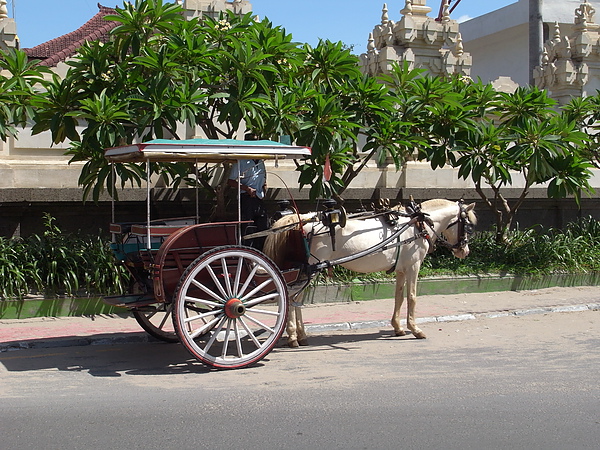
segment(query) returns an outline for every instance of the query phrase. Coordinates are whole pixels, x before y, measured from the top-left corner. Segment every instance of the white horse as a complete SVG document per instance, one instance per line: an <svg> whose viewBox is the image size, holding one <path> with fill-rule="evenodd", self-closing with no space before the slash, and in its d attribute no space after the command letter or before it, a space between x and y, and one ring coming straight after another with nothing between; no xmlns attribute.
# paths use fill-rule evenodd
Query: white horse
<svg viewBox="0 0 600 450"><path fill-rule="evenodd" d="M407 327L416 338L423 339L427 337L416 324L415 316L417 279L420 267L427 253L431 251L436 240L450 248L456 257L465 258L469 253L468 238L477 219L473 211L475 205L441 199L434 199L422 203L420 212L425 214L401 215L391 217L373 214L347 220L344 227L333 225L335 234L331 233L331 227L322 222L318 213L285 216L273 224L272 229L288 229L289 225L300 220L302 224L302 233L308 243L309 253L308 264L317 264L319 268L328 267L328 262L365 252L366 256L342 262L342 266L355 272L368 273L380 271L396 271L395 304L391 322L397 337L407 334L400 324L400 311L404 298L403 290L406 283L407 296ZM283 267L289 259L290 231L268 234L263 250L279 267ZM287 328L289 347L308 344L300 308L292 305L289 314ZM399 235L381 249L371 252L369 250L386 240L401 228L405 228ZM300 303L302 292L296 299L296 303ZM395 209L401 214L405 209Z"/></svg>

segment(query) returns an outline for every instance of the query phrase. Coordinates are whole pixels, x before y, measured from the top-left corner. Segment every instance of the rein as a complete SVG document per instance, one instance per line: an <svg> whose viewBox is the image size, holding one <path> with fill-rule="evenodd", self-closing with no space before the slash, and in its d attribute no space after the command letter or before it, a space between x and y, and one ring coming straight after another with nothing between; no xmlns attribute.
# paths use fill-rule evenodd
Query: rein
<svg viewBox="0 0 600 450"><path fill-rule="evenodd" d="M309 265L309 272L314 273L318 272L323 269L332 267L339 264L343 264L365 256L369 255L385 248L396 239L407 229L418 221L419 217L416 215L406 223L397 229L387 238L378 244L352 255L332 260L327 260ZM417 213L420 215L423 213Z"/></svg>

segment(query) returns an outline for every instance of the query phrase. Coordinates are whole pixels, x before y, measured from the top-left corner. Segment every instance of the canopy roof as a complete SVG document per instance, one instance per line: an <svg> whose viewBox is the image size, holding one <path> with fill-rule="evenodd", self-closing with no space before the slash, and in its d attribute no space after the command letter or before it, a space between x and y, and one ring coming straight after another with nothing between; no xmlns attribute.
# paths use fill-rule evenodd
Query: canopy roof
<svg viewBox="0 0 600 450"><path fill-rule="evenodd" d="M310 156L311 152L309 147L289 145L267 140L245 141L228 139L220 140L202 139L176 140L159 139L142 143L105 149L105 158L112 162L127 162L156 161L171 162L180 161L221 162L244 159L284 159L289 158L296 159Z"/></svg>

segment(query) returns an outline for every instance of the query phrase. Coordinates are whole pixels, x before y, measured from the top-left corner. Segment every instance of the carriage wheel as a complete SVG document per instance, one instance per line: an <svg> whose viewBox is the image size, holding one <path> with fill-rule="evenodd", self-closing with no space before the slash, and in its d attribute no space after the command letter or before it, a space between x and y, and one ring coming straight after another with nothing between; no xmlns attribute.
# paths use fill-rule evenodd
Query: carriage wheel
<svg viewBox="0 0 600 450"><path fill-rule="evenodd" d="M180 341L174 329L172 318L173 303L156 303L132 311L134 317L140 326L150 335L162 341L169 343L175 343Z"/></svg>
<svg viewBox="0 0 600 450"><path fill-rule="evenodd" d="M175 343L180 341L173 327L172 316L173 304L159 303L154 303L131 310L131 311L138 324L149 334L155 338L168 343ZM131 294L146 294L148 290L143 286L141 282L134 280L130 285L128 291Z"/></svg>
<svg viewBox="0 0 600 450"><path fill-rule="evenodd" d="M282 335L286 323L288 307L287 286L278 268L262 253L252 248L237 246L226 246L216 248L200 256L186 270L182 276L174 296L175 309L173 317L175 329L181 342L192 355L207 365L218 368L242 368L257 362L269 353Z"/></svg>

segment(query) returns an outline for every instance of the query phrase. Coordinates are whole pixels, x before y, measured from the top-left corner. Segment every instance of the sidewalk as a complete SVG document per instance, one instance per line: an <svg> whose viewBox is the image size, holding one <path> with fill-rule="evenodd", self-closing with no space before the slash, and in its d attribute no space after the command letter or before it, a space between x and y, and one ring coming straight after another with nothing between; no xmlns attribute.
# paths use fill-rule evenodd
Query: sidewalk
<svg viewBox="0 0 600 450"><path fill-rule="evenodd" d="M417 317L419 323L471 320L481 317L497 317L512 314L517 315L594 310L600 310L600 287L584 287L552 288L528 291L506 291L502 292L420 296L417 300ZM148 341L154 340L143 331L133 317L125 315L102 315L91 317L36 318L21 320L0 320L0 351L9 351L30 348L46 348L91 345L106 345ZM368 328L389 328L394 299L343 303L320 303L303 307L303 315L307 332L315 334L338 330ZM405 316L405 304L401 313Z"/></svg>

